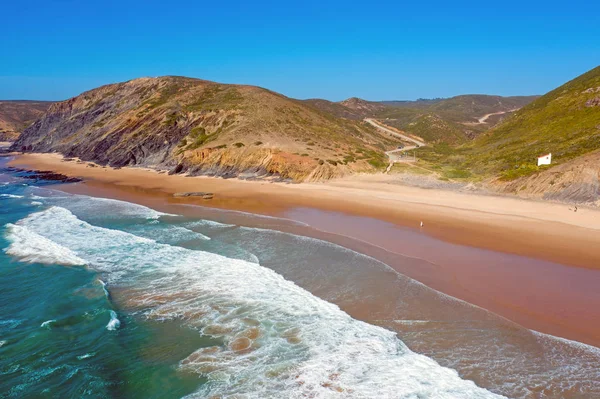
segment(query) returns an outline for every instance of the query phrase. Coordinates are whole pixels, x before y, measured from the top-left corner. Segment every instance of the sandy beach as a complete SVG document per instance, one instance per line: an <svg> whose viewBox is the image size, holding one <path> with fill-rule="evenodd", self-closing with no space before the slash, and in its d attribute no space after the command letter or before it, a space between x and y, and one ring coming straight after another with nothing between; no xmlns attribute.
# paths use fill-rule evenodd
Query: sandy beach
<svg viewBox="0 0 600 399"><path fill-rule="evenodd" d="M600 281L600 211L580 207L577 212L570 211L568 205L400 186L387 176L361 176L318 184L284 184L201 177L172 176L152 170L136 168L112 169L64 160L57 154L28 154L17 156L9 165L16 167L52 171L85 179L87 183L65 186L66 191L124 199L158 208L185 203L284 217L304 222L322 232L324 239L355 249L384 261L400 272L418 280L435 289L492 311L529 328L600 347L600 296L594 288ZM173 198L173 192L206 191L216 194L213 200ZM405 267L396 254L424 260L420 267Z"/></svg>
<svg viewBox="0 0 600 399"><path fill-rule="evenodd" d="M123 186L135 187L172 194L177 192L196 191L215 192L215 198L209 202L196 199L188 199L212 207L234 209L274 215L292 207L309 207L374 218L413 228L419 228L420 222L424 223L423 233L454 243L533 257L569 265L595 269L600 268L600 210L581 207L574 213L569 205L504 197L486 196L395 185L388 176L361 176L316 184L283 184L203 177L170 176L150 169L134 168L115 169L98 167L90 167L88 163L65 162L59 154L21 154L10 163L11 166L54 171L70 176Z"/></svg>

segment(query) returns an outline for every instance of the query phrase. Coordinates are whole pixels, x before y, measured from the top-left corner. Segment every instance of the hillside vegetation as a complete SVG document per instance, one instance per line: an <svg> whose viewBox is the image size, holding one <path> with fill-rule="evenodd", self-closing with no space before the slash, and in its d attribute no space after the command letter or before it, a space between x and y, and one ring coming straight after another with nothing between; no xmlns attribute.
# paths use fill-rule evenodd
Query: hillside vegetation
<svg viewBox="0 0 600 399"><path fill-rule="evenodd" d="M28 126L43 115L52 103L43 101L0 101L0 141L13 141L17 139L20 133Z"/></svg>
<svg viewBox="0 0 600 399"><path fill-rule="evenodd" d="M14 145L12 149L43 152L57 151L66 155L113 166L140 165L169 169L174 173L202 174L229 177L242 175L250 177L272 176L297 181L306 181L326 179L358 171L374 171L384 168L387 162L384 150L394 147L397 143L363 122L340 118L304 103L259 87L221 84L197 79L170 76L157 78L144 78L100 87L63 102L53 104L45 115L26 130Z"/></svg>
<svg viewBox="0 0 600 399"><path fill-rule="evenodd" d="M600 66L548 93L522 109L509 119L475 141L472 147L472 161L467 164L477 171L488 173L501 173L502 178L510 180L523 175L528 175L537 171L537 156L551 152L553 156L553 164L560 164L592 151L600 147Z"/></svg>
<svg viewBox="0 0 600 399"><path fill-rule="evenodd" d="M471 140L492 127L509 115L513 111L520 108L534 100L538 96L525 96L507 97L484 95L463 95L445 99L421 99L414 101L391 101L375 102L354 98L337 103L321 100L306 100L310 105L327 112L332 113L339 117L358 120L366 118L376 118L388 125L414 135L421 137L426 141L432 143L460 144ZM497 114L491 116L483 122L479 122L479 118L489 114Z"/></svg>
<svg viewBox="0 0 600 399"><path fill-rule="evenodd" d="M490 181L501 190L552 199L580 202L597 203L600 197L600 94L600 66L550 92L519 110L512 116L471 142L455 146L440 144L418 150L419 158L436 170L453 170L464 178ZM537 167L537 156L552 152L552 165Z"/></svg>

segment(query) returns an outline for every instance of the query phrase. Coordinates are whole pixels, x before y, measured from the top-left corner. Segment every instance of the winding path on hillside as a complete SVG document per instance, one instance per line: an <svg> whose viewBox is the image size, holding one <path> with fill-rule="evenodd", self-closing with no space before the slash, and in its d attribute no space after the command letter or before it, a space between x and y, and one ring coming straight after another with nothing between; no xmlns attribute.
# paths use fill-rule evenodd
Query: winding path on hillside
<svg viewBox="0 0 600 399"><path fill-rule="evenodd" d="M416 145L409 148L403 149L404 150L412 149L417 147L426 146L426 142L418 140L416 138L403 134L398 131L391 128L376 120L371 118L365 118L364 121L381 130L391 135L404 140L414 143ZM402 151L400 150L394 150L397 151Z"/></svg>
<svg viewBox="0 0 600 399"><path fill-rule="evenodd" d="M497 115L501 115L513 112L518 110L520 108L514 108L514 109L492 113L486 114L478 118L477 117L477 122L465 122L462 124L469 125L477 125L486 124L487 119L488 119L492 116Z"/></svg>
<svg viewBox="0 0 600 399"><path fill-rule="evenodd" d="M371 118L366 118L365 121L380 130L384 132L393 136L401 139L416 144L411 146L404 146L404 147L385 152L389 159L389 164L387 168L385 173L389 173L394 163L399 162L405 162L409 163L410 161L403 158L403 153L417 148L422 147L427 145L424 141L418 140L416 138L403 134L396 130L389 127L378 121Z"/></svg>

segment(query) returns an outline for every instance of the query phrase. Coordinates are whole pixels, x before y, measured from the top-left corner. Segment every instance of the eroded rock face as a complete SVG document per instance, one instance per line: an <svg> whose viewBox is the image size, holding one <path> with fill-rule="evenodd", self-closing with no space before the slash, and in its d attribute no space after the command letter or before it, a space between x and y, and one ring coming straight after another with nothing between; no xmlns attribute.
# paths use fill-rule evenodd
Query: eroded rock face
<svg viewBox="0 0 600 399"><path fill-rule="evenodd" d="M76 156L85 161L92 161L113 166L138 165L147 165L168 162L168 152L188 133L178 126L163 126L161 113L135 117L129 112L138 108L154 93L161 89L160 81L148 86L146 80L140 82L134 81L116 85L108 85L63 102L53 104L44 116L24 131L20 138L13 145L12 150L32 152L44 152L57 151L67 156Z"/></svg>
<svg viewBox="0 0 600 399"><path fill-rule="evenodd" d="M588 100L585 105L587 106L585 107L596 107L600 106L600 97L595 97L595 98Z"/></svg>
<svg viewBox="0 0 600 399"><path fill-rule="evenodd" d="M543 171L537 174L503 184L501 190L507 192L518 194L522 196L569 203L587 204L596 206L600 204L600 152L596 151L572 161Z"/></svg>

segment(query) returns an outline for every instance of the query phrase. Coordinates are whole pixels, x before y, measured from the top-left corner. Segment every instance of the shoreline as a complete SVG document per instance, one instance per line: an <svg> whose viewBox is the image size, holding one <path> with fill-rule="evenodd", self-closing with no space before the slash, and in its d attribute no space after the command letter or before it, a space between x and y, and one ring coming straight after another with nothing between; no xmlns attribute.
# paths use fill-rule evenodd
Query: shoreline
<svg viewBox="0 0 600 399"><path fill-rule="evenodd" d="M316 231L312 236L344 246L382 261L397 271L441 292L488 310L533 330L600 347L600 314L593 309L600 309L600 294L594 293L600 281L598 263L572 264L546 260L541 256L525 257L521 254L510 254L477 245L466 245L458 241L471 241L471 235L444 240L444 236L461 229L452 221L465 215L475 215L477 223L472 222L468 227L481 235L485 235L498 219L507 219L508 233L517 230L515 239L524 240L525 234L513 220L523 221L524 217L425 204L421 206L409 202L399 215L413 211L425 221L424 229L406 227L419 221L402 219L400 224L398 213L387 218L381 217L381 209L358 209L355 202L338 200L337 208L318 197L309 207L304 204L314 198L314 188L305 189L298 185L287 185L196 177L170 176L153 171L135 168L116 170L62 161L55 155L25 155L12 160L10 165L35 169L49 169L66 175L85 179L83 183L61 186L62 191L126 200L167 211L169 207L190 204L204 207L247 212L296 220L306 224ZM573 231L579 235L583 230L593 241L600 234L596 229L531 218L532 223L560 228L559 238L579 245L579 252L596 255L600 246L590 247L568 235ZM177 191L215 191L215 199L175 198L170 194ZM315 185L333 197L354 191L324 185ZM387 192L376 191L370 196L372 205L378 205L377 197L395 195L394 189ZM428 217L436 221L441 234L432 234ZM420 260L418 267L406 265L405 258ZM349 185L354 183L341 181L333 184ZM383 210L388 209L388 201L383 200ZM430 195L440 194L432 190L424 190ZM295 198L290 198L290 193L298 193ZM190 215L198 210L190 209ZM545 238L537 237L538 243ZM434 198L439 203L444 199Z"/></svg>
<svg viewBox="0 0 600 399"><path fill-rule="evenodd" d="M198 203L208 207L239 210L275 216L291 208L304 207L344 213L350 215L368 217L419 230L429 236L452 243L540 259L572 266L600 270L600 210L582 207L576 212L569 210L569 205L506 197L471 194L403 186L390 183L385 176L362 176L314 184L288 184L205 177L189 177L178 175L167 175L151 169L128 167L116 170L109 167L89 167L87 163L64 162L60 154L19 154L9 162L10 166L40 170L50 170L69 176L122 186L127 186L170 194L188 191L209 191L215 193L215 198L208 201L196 198L173 199L180 202ZM419 229L421 220L425 227Z"/></svg>

